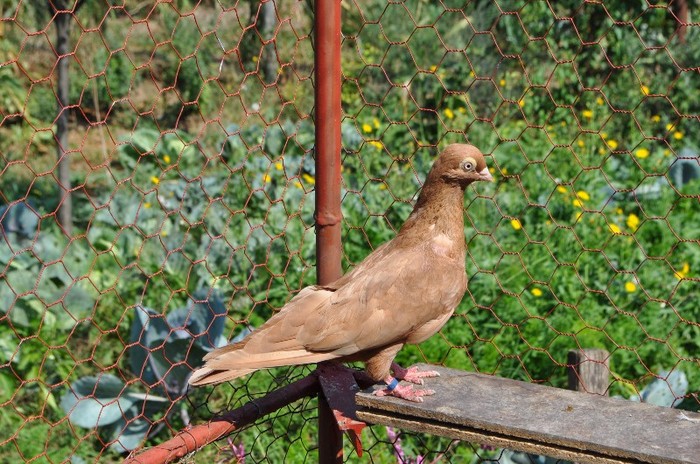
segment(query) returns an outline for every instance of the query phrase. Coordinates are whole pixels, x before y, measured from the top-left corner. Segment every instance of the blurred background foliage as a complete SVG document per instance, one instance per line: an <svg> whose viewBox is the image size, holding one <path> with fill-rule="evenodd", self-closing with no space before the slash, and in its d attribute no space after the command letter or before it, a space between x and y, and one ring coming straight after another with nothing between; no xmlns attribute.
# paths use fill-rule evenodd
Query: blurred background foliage
<svg viewBox="0 0 700 464"><path fill-rule="evenodd" d="M700 385L700 310L696 303L700 249L698 155L700 29L695 25L679 28L680 5L697 10L697 3L490 1L411 1L343 1L343 239L345 269L394 236L406 216L435 155L448 143L469 141L486 153L497 183L470 188L465 198L469 293L439 335L400 354L400 363L423 361L564 387L566 354L571 348L604 348L611 352L612 394L634 398L661 373L684 372L691 392L674 406L697 410ZM60 403L99 386L102 373L111 395L135 398L134 383L144 383L129 354L139 310L164 317L174 308L192 307L191 296L202 290L220 299L228 310L223 336L229 339L263 322L301 288L314 282L313 44L310 2L244 2L177 0L170 2L87 1L72 17L70 47L69 153L74 207L73 236L65 237L54 216L60 201L55 175L56 65L54 15L44 2L0 0L0 221L0 305L0 429L15 432L0 444L0 460L118 459L119 446L103 451L120 432L92 432L99 421L69 422ZM184 409L170 407L142 413L155 424L140 431L157 442L189 422L268 390L304 369L258 373L239 385L191 392ZM316 447L309 402L235 438L255 460L307 460ZM420 436L403 444L414 455L441 448L447 457L489 457L489 451ZM141 386L159 402L167 386L162 375ZM392 447L372 447L376 462L392 462ZM275 438L291 430L300 438L291 445ZM374 431L370 440L388 442L386 433ZM201 454L203 461L217 455L209 449ZM189 369L200 361L182 358Z"/></svg>

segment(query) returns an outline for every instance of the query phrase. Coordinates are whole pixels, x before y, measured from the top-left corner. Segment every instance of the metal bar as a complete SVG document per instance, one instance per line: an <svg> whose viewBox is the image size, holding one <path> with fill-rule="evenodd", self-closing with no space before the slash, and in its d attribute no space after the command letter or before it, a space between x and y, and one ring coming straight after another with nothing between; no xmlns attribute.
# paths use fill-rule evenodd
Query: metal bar
<svg viewBox="0 0 700 464"><path fill-rule="evenodd" d="M315 127L316 205L317 282L321 285L330 283L342 275L341 256L340 164L341 138L341 4L340 0L315 0L315 75ZM320 464L343 463L342 433L337 425L334 415L323 394L319 394L318 420L319 460Z"/></svg>
<svg viewBox="0 0 700 464"><path fill-rule="evenodd" d="M340 194L341 178L340 173L341 157L341 77L340 54L341 41L340 16L341 7L340 0L315 0L315 135L316 197L317 269L317 280L320 285L331 283L342 275L341 258L341 223Z"/></svg>
<svg viewBox="0 0 700 464"><path fill-rule="evenodd" d="M123 464L161 464L168 463L195 451L204 446L225 437L260 418L304 397L315 395L319 389L318 376L315 372L308 376L272 392L261 398L250 402L217 418L212 419L208 423L191 427L180 432L173 438L161 444L150 448L139 454L126 459Z"/></svg>
<svg viewBox="0 0 700 464"><path fill-rule="evenodd" d="M348 435L359 458L363 456L363 450L361 441L362 431L366 426L365 422L358 421L356 416L357 407L354 397L360 388L353 374L354 370L340 364L332 363L324 363L318 367L320 391L325 396L326 402L332 411L337 428Z"/></svg>

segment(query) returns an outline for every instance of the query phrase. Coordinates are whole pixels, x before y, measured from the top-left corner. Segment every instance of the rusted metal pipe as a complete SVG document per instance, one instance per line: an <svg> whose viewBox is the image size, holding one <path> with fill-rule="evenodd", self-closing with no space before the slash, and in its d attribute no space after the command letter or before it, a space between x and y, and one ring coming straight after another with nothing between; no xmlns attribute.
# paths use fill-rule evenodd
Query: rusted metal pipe
<svg viewBox="0 0 700 464"><path fill-rule="evenodd" d="M330 283L342 275L341 256L341 211L340 207L341 165L341 115L341 0L315 0L315 23L314 27L315 67L314 77L315 91L315 110L314 114L315 126L316 206L315 220L316 224L317 282L321 285ZM332 411L322 394L319 394L318 420L319 460L321 464L343 463L342 433L339 429Z"/></svg>
<svg viewBox="0 0 700 464"><path fill-rule="evenodd" d="M315 7L315 150L316 184L315 196L316 206L317 282L322 285L330 283L342 275L341 258L341 170L341 74L341 0L315 0Z"/></svg>
<svg viewBox="0 0 700 464"><path fill-rule="evenodd" d="M318 374L314 372L308 376L272 392L261 398L250 402L204 424L195 426L181 431L173 438L159 445L150 448L125 460L123 464L161 464L168 463L197 450L203 446L225 437L260 418L304 397L315 395L319 389Z"/></svg>

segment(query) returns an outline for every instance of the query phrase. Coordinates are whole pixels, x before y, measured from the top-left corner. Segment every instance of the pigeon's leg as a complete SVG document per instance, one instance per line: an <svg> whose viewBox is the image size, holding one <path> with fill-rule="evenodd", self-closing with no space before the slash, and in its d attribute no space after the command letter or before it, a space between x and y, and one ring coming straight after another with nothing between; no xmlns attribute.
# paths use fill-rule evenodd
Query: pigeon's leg
<svg viewBox="0 0 700 464"><path fill-rule="evenodd" d="M380 396L393 396L415 402L423 402L423 396L427 396L435 394L435 390L425 389L416 389L411 385L400 385L399 380L391 376L387 376L383 381L387 384L387 388L380 390L375 390L373 395Z"/></svg>
<svg viewBox="0 0 700 464"><path fill-rule="evenodd" d="M385 389L375 390L374 394L378 396L393 396L410 401L419 402L423 401L422 397L434 394L433 390L414 389L412 385L400 385L399 382L402 378L398 376L394 377L390 374L393 364L393 360L396 355L403 345L403 343L399 343L387 347L378 352L366 361L366 370L369 376L377 381L381 379L388 385Z"/></svg>
<svg viewBox="0 0 700 464"><path fill-rule="evenodd" d="M413 366L407 369L392 361L391 368L395 377L400 380L404 380L416 384L423 385L423 378L431 378L440 376L439 372L433 370L431 371L419 371L417 366Z"/></svg>

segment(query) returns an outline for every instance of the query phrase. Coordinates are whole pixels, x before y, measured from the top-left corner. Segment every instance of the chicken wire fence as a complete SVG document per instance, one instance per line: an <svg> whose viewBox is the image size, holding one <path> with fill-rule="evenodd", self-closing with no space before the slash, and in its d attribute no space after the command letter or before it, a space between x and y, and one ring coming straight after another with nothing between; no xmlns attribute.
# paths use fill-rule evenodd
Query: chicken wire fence
<svg viewBox="0 0 700 464"><path fill-rule="evenodd" d="M0 302L0 462L114 461L130 449L159 443L178 431L309 374L309 367L268 370L216 388L186 389L186 378L208 350L259 325L301 288L314 282L314 84L313 4L299 1L234 1L0 0L0 157ZM568 350L600 347L610 352L610 395L692 410L700 409L700 311L697 307L700 174L698 149L700 86L699 25L689 20L697 5L689 1L653 2L406 1L342 0L342 268L351 267L397 232L436 153L448 143L469 141L486 153L496 183L469 187L465 198L468 294L441 332L420 346L404 348L397 359L404 365L422 361L565 388ZM315 462L318 458L315 398L294 403L198 453L192 460L206 462ZM528 459L510 452L372 426L363 438L368 462L456 462ZM347 460L358 459L346 443Z"/></svg>

